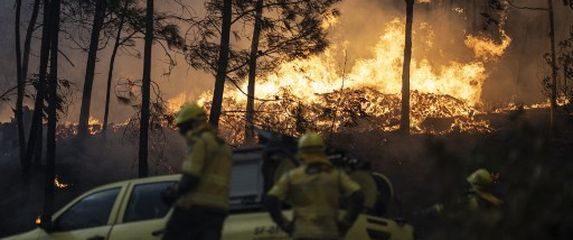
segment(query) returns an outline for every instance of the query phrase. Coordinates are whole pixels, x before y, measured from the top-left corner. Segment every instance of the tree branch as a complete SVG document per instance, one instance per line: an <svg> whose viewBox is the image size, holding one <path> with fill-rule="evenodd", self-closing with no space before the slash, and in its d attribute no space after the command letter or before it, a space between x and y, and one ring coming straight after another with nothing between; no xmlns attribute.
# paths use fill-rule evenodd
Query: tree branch
<svg viewBox="0 0 573 240"><path fill-rule="evenodd" d="M75 67L75 65L67 55L60 49L58 49L59 54L64 57L69 64L73 67Z"/></svg>
<svg viewBox="0 0 573 240"><path fill-rule="evenodd" d="M534 7L522 6L518 6L514 4L512 0L507 0L508 3L511 7L522 10L526 10L543 11L547 11L550 9L546 8Z"/></svg>

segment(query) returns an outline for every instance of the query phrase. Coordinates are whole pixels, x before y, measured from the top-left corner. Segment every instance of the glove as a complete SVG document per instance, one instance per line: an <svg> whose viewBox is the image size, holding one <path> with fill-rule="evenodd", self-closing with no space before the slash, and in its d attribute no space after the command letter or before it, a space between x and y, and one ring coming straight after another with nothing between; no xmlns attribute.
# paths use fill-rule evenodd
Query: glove
<svg viewBox="0 0 573 240"><path fill-rule="evenodd" d="M178 191L175 187L171 186L160 192L162 201L168 206L172 206L177 199L179 194L178 195Z"/></svg>
<svg viewBox="0 0 573 240"><path fill-rule="evenodd" d="M180 181L176 190L178 195L183 195L193 190L200 180L199 177L187 174L183 174L183 175Z"/></svg>
<svg viewBox="0 0 573 240"><path fill-rule="evenodd" d="M292 236L292 235L294 231L294 226L292 222L288 221L286 222L282 223L284 224L279 225L280 228L290 236Z"/></svg>
<svg viewBox="0 0 573 240"><path fill-rule="evenodd" d="M344 221L340 221L336 224L338 225L339 235L342 237L344 237L352 226L352 224L347 222L347 221L342 220Z"/></svg>
<svg viewBox="0 0 573 240"><path fill-rule="evenodd" d="M424 218L436 218L442 215L444 211L444 205L442 204L434 204L434 205L428 208L423 209L415 212L414 215L416 216L420 216Z"/></svg>
<svg viewBox="0 0 573 240"><path fill-rule="evenodd" d="M342 221L338 222L338 232L342 238L343 237L346 236L346 235L352 226L352 224L345 221Z"/></svg>

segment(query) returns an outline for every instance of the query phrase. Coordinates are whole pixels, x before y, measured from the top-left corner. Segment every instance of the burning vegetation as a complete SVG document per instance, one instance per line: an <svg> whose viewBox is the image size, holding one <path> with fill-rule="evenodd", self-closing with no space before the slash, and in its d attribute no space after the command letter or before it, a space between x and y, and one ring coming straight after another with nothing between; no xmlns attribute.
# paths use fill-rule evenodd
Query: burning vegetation
<svg viewBox="0 0 573 240"><path fill-rule="evenodd" d="M347 128L356 127L362 131L379 130L389 132L399 129L401 96L400 92L403 55L404 24L400 19L394 19L385 26L384 31L372 52L373 58L357 59L348 73L338 63L336 56L343 46L334 44L322 54L281 64L276 71L265 76L258 81L254 98L257 102L254 126L294 135L298 135L310 129L326 133L340 132ZM475 52L475 59L465 62L451 60L443 65L437 65L431 61L431 55L411 59L411 128L414 133L444 134L451 132L489 132L493 130L487 120L477 117L487 111L481 103L482 88L487 76L486 64L499 58L512 41L506 34L499 43L485 36L474 37L468 34L465 44ZM233 143L243 142L244 112L248 96L241 90L235 90L225 96L223 103L224 114L220 128ZM414 46L415 51L428 52L435 47L435 35L429 23L420 23L414 30L426 35L423 46ZM437 127L431 123L433 119L449 119L447 127ZM205 94L200 100L209 108L210 94ZM180 95L174 102L178 102L183 99ZM240 89L247 89L246 82Z"/></svg>
<svg viewBox="0 0 573 240"><path fill-rule="evenodd" d="M67 139L78 135L78 124L76 123L67 122L57 126L56 131L56 135L58 140ZM102 124L100 120L94 117L90 116L88 123L88 134L91 136L101 133L102 129Z"/></svg>
<svg viewBox="0 0 573 240"><path fill-rule="evenodd" d="M61 41L52 38L59 34L42 34L40 39L57 44L40 50L37 79L27 82L27 73L18 73L19 86L0 95L0 102L13 95L19 97L13 122L0 125L0 143L10 143L0 153L6 164L20 165L24 176L70 198L97 185L128 178L177 173L181 158L188 149L173 123L174 117L184 103L196 100L212 113L210 119L225 139L233 146L254 143L252 127L297 137L309 130L318 131L330 145L369 161L367 166L388 175L404 193L405 205L413 212L431 201L457 197L454 185L463 185L466 172L479 168L490 168L497 173L510 207L503 209L505 230L516 230L521 235L523 221L541 209L557 215L573 197L573 193L560 187L573 185L567 178L573 167L560 161L571 156L571 109L573 70L573 29L568 39L559 42L557 50L543 56L544 48L525 41L538 32L536 38L547 38L546 33L531 26L523 36L506 24L511 9L524 10L507 0L469 1L457 0L357 1L327 0L263 0L258 8L250 1L206 1L204 19L185 7L185 1L176 1L180 9L193 16L171 16L169 12L145 10L140 2L130 0L103 10L92 5L100 0L75 6L75 1L64 1L64 16L72 16L75 7L85 7L87 19L71 23L69 18L61 20L68 27L87 29L104 35L90 38L87 63L79 123L66 115L68 106L76 107L67 91L72 84L58 75L58 56L63 56L73 66L76 59L65 55L75 49L58 49L58 44L66 45L76 36L67 36ZM164 80L183 58L191 70L212 73L216 83L213 91L202 89L201 83L190 87L205 92L192 96L177 85L177 96L169 99L174 93ZM95 54L112 41L96 42L117 33L109 68L103 122L97 118L100 109L88 107L97 104L90 95L100 87L92 88L101 55ZM29 180L11 184L19 172L6 170L8 194L24 192L0 207L11 216L0 220L2 227L15 216L24 216L16 206L37 204L42 191L22 191ZM542 79L526 76L525 81L539 80L539 96L530 98L516 96L534 88L520 86L522 75L545 74L538 70L530 70L533 60L522 60L534 56L545 59L553 74ZM135 75L128 66L113 78L115 54L128 58L145 56L144 76ZM476 236L486 226L462 219L463 228L448 222L444 232L465 231L458 236ZM169 66L161 78L150 53L162 47ZM111 95L118 103L130 109L110 118L124 122L108 124ZM384 6L384 16L358 20L357 13L374 13L378 3ZM33 26L51 27L44 32L57 32L55 18L46 17L42 23L29 23ZM36 110L27 117L17 111L33 101ZM557 218L540 215L537 226L543 226ZM58 172L54 179L43 178L37 169L43 169L51 176ZM233 4L232 11L222 11L220 3ZM412 9L415 2L417 14L411 32ZM556 106L566 106L560 116L555 117ZM146 51L140 51L140 39L146 39ZM62 75L71 74L64 63ZM20 199L31 199L36 202L24 204ZM224 26L224 18L232 18L231 23ZM408 134L393 134L406 128ZM554 126L565 134L554 134ZM204 79L193 71L192 78ZM526 53L532 45L537 52ZM46 193L46 203L54 195ZM532 201L540 202L535 206L526 205ZM542 8L543 14L554 10ZM550 95L550 100L537 102ZM0 236L8 234L0 228ZM407 8L404 22L404 1ZM562 126L553 124L556 118ZM428 239L448 239L440 236Z"/></svg>

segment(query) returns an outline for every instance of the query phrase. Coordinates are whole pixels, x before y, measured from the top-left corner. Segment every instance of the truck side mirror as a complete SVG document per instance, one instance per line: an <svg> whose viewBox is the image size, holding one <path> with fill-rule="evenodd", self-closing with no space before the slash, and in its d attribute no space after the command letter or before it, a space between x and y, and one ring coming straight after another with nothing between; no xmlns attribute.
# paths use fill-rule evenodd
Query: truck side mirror
<svg viewBox="0 0 573 240"><path fill-rule="evenodd" d="M46 215L39 215L41 216L37 216L35 220L35 225L47 232L52 232L54 228L54 225L50 217Z"/></svg>

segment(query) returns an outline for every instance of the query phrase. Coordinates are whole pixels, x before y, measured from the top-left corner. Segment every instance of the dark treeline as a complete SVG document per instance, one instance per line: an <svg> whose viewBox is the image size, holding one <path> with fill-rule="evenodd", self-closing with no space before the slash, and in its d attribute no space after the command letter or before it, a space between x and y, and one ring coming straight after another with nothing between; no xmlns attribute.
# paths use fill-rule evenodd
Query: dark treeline
<svg viewBox="0 0 573 240"><path fill-rule="evenodd" d="M37 0L33 1L17 0L15 4L14 30L16 46L15 50L17 66L15 117L17 123L21 166L24 180L32 174L38 174L34 170L43 165L42 160L45 152L45 210L48 215L53 209L53 188L56 146L55 133L59 118L65 113L70 100L63 88L70 88L71 83L58 75L58 57L62 57L72 66L79 64L71 61L60 45L70 49L78 49L87 53L77 133L78 143L81 147L89 135L93 87L97 69L105 67L98 64L99 53L109 46L112 50L110 63L107 67L107 80L103 130L108 131L110 97L115 94L120 100L136 108L140 125L139 136L139 176L148 176L148 161L150 121L162 109L155 106L160 95L151 92L161 91L151 86L159 86L151 76L153 45L159 46L169 58L170 68L176 64L174 54L183 56L191 67L213 73L215 83L210 122L217 127L226 82L236 84L248 75L249 81L246 129L248 141L253 141L253 122L254 114L256 76L277 66L280 61L310 56L325 49L328 44L325 29L321 27L322 21L339 14L334 6L339 0L320 1L272 0L244 1L218 0L206 1L204 5L207 14L203 17L192 15L190 4L183 1L173 1L184 13L163 12L153 8L153 0L85 0L77 1L55 0ZM122 53L140 53L139 44L143 40L143 74L141 80L129 80L141 89L129 90L130 97L126 98L114 91L113 82L119 83L114 77L115 58ZM34 99L33 114L29 127L24 125L23 114L25 96ZM34 70L31 85L28 80L29 55L39 54L39 69ZM248 48L238 48L240 42L250 39L251 43ZM35 40L41 46L36 54L30 49ZM23 20L20 14L24 11L31 11L30 19ZM20 26L27 23L23 45ZM44 144L44 123L47 119L47 138ZM32 37L37 29L41 29L41 34L36 38ZM30 85L35 86L31 92L25 88ZM139 54L132 54L134 58L139 58Z"/></svg>

